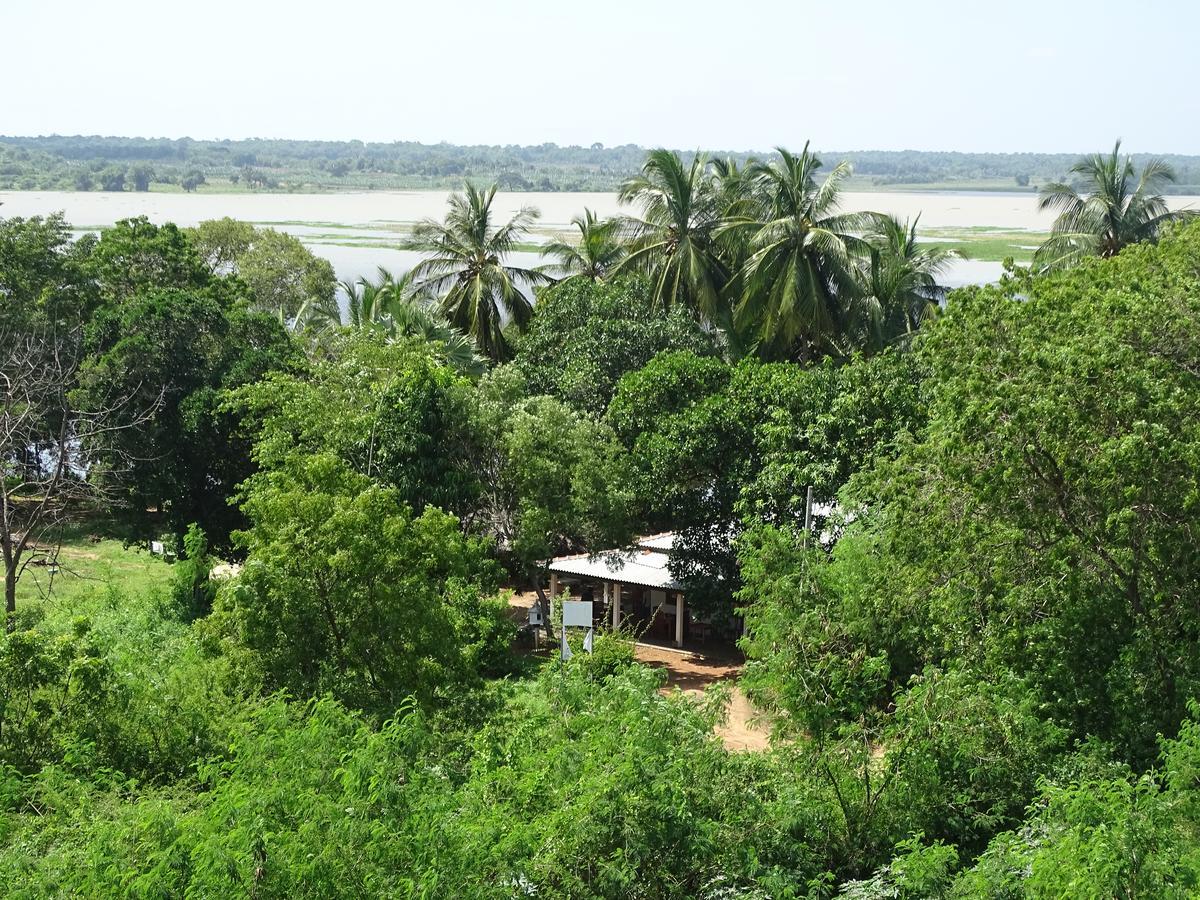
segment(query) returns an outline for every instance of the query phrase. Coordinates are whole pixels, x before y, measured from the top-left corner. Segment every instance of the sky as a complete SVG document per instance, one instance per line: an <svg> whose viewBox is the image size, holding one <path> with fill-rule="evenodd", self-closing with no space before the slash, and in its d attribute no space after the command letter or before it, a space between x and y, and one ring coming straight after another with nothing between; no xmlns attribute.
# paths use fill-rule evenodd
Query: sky
<svg viewBox="0 0 1200 900"><path fill-rule="evenodd" d="M205 0L199 4L140 0L0 0L0 135L85 134L208 139L248 137L501 144L635 144L683 149L762 150L778 145L799 148L807 138L823 150L905 149L1016 152L1081 152L1107 148L1119 136L1131 152L1200 153L1200 4L1191 0L1013 0L1009 2L737 0L529 0L522 2L447 0Z"/></svg>

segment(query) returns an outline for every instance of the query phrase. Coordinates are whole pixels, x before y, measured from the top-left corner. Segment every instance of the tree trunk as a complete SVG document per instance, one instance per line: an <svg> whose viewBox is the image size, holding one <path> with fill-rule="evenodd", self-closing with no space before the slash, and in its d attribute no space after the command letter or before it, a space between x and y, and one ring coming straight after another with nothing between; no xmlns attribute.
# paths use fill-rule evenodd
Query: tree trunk
<svg viewBox="0 0 1200 900"><path fill-rule="evenodd" d="M548 640L552 641L554 637L551 625L551 601L544 591L541 586L540 579L533 577L531 580L535 591L538 597L538 605L542 612L543 627Z"/></svg>
<svg viewBox="0 0 1200 900"><path fill-rule="evenodd" d="M16 573L16 566L6 567L5 578L5 628L10 634L15 628L16 599L15 595L17 582Z"/></svg>

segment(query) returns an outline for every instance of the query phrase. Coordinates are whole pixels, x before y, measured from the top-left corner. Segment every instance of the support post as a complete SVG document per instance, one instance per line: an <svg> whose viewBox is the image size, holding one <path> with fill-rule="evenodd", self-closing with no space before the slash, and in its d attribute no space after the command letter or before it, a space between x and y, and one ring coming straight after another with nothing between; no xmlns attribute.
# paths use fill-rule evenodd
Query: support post
<svg viewBox="0 0 1200 900"><path fill-rule="evenodd" d="M550 572L550 593L552 599L558 595L558 574L554 572Z"/></svg>
<svg viewBox="0 0 1200 900"><path fill-rule="evenodd" d="M684 634L684 623L685 607L684 594L677 591L676 598L675 644L679 648L683 648Z"/></svg>
<svg viewBox="0 0 1200 900"><path fill-rule="evenodd" d="M809 538L809 534L812 527L812 515L813 493L812 485L808 485L806 491L804 522L804 531L803 546L807 549Z"/></svg>
<svg viewBox="0 0 1200 900"><path fill-rule="evenodd" d="M614 632L619 629L621 620L621 586L619 582L612 582L610 587L612 602L612 628Z"/></svg>

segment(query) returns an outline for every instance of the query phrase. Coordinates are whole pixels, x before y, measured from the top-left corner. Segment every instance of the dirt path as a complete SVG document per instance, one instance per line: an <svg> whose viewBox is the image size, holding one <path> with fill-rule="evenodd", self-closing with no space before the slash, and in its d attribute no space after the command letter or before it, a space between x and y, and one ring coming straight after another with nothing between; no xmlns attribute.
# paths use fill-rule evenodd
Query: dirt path
<svg viewBox="0 0 1200 900"><path fill-rule="evenodd" d="M724 681L733 682L725 723L716 727L716 732L730 751L764 750L769 746L769 730L754 721L758 714L736 683L744 662L733 648L724 651L686 652L639 642L634 650L638 662L666 669L667 681L662 693L668 693L677 688L688 694L699 697L709 685ZM529 609L536 600L536 593L517 593L510 598L514 619L524 624Z"/></svg>
<svg viewBox="0 0 1200 900"><path fill-rule="evenodd" d="M735 682L742 668L741 659L731 654L713 653L702 654L678 651L647 644L638 644L635 651L637 659L644 664L662 667L667 670L667 682L662 691L666 693L678 688L691 695L700 696L709 685L724 681ZM750 751L766 749L769 745L769 731L755 721L758 714L739 687L733 684L728 705L726 721L714 729L730 751Z"/></svg>

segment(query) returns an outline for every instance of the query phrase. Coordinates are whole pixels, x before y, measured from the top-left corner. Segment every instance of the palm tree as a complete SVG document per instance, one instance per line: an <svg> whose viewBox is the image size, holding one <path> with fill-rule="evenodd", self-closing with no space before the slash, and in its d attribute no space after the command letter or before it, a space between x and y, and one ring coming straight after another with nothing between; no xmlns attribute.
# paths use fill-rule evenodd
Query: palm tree
<svg viewBox="0 0 1200 900"><path fill-rule="evenodd" d="M860 235L877 217L871 213L838 213L840 185L850 170L844 162L835 167L821 184L815 177L822 164L807 144L798 156L778 147L778 160L750 165L747 171L762 199L738 215L730 216L721 230L748 234L748 256L740 272L742 287L734 315L738 331L756 330L760 354L768 356L819 355L829 351L846 352L844 336L856 326L850 319L861 306L856 302L862 293L857 278L857 262L869 256L870 246Z"/></svg>
<svg viewBox="0 0 1200 900"><path fill-rule="evenodd" d="M379 268L380 278L374 283L360 277L357 282L343 281L339 283L347 298L348 325L353 329L361 331L379 329L384 315L384 304L388 297L385 278L385 270Z"/></svg>
<svg viewBox="0 0 1200 900"><path fill-rule="evenodd" d="M291 324L293 331L310 330L322 330L340 325L340 311L335 294L332 298L310 296L301 303ZM281 321L287 324L281 309L280 314ZM344 289L346 283L339 283Z"/></svg>
<svg viewBox="0 0 1200 900"><path fill-rule="evenodd" d="M542 256L554 257L557 261L548 268L562 278L583 277L596 281L604 279L620 262L625 255L626 249L619 239L621 223L618 219L599 220L595 212L585 207L583 216L575 216L570 222L579 232L580 236L577 243L572 244L559 240L547 243L540 251Z"/></svg>
<svg viewBox="0 0 1200 900"><path fill-rule="evenodd" d="M909 340L924 321L937 314L946 292L939 279L951 262L960 255L956 251L919 244L917 237L919 216L910 223L891 216L877 216L873 232L868 237L871 251L863 267L863 291L853 302L859 306L849 318L864 327L857 343L872 349L880 349L890 343Z"/></svg>
<svg viewBox="0 0 1200 900"><path fill-rule="evenodd" d="M449 210L444 222L428 219L418 223L404 248L424 253L426 257L411 271L418 288L440 296L441 309L452 325L473 337L481 353L492 360L505 360L512 352L503 330L508 319L521 328L532 314L532 305L524 290L551 280L544 272L505 265L505 261L538 216L538 211L524 206L510 221L497 227L493 222L492 204L498 187L479 190L468 183L463 194L453 193L448 200Z"/></svg>
<svg viewBox="0 0 1200 900"><path fill-rule="evenodd" d="M338 283L347 298L348 323L343 325L339 311L335 309L333 315L310 319L307 327L320 333L327 333L344 326L356 331L381 333L387 340L418 339L430 344L435 357L461 374L474 378L482 376L487 369L487 361L475 352L475 344L468 336L453 326L433 307L435 301L415 288L411 271L397 277L380 265L377 269L377 279L373 282L361 277L355 282L347 280Z"/></svg>
<svg viewBox="0 0 1200 900"><path fill-rule="evenodd" d="M716 251L715 232L719 223L718 206L711 183L707 176L707 158L697 153L686 166L677 153L662 149L650 151L639 175L627 180L620 189L619 198L622 203L639 205L641 215L625 218L630 253L618 265L618 270L636 269L648 272L652 280L652 301L666 309L680 304L699 314L711 324L726 320L722 291L729 276Z"/></svg>
<svg viewBox="0 0 1200 900"><path fill-rule="evenodd" d="M434 355L438 360L461 374L477 379L487 372L488 361L477 353L474 341L461 331L453 326L435 309L412 295L405 299L388 304L386 320L390 340L417 339L430 344Z"/></svg>
<svg viewBox="0 0 1200 900"><path fill-rule="evenodd" d="M1071 266L1088 257L1112 257L1130 244L1143 241L1156 241L1165 224L1195 214L1190 211L1169 211L1160 190L1177 179L1172 168L1160 159L1148 160L1138 175L1130 157L1121 157L1119 139L1109 155L1095 154L1078 161L1069 171L1082 181L1083 193L1070 183L1048 183L1039 192L1039 210L1059 210L1051 234L1035 254L1035 264L1043 271Z"/></svg>

